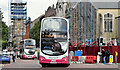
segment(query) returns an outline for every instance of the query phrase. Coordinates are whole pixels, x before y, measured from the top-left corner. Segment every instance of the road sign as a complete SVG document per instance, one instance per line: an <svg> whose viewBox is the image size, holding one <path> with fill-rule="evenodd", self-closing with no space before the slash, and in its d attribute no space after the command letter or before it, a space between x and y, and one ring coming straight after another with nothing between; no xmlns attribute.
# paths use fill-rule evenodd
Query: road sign
<svg viewBox="0 0 120 70"><path fill-rule="evenodd" d="M75 56L82 56L82 51L75 51Z"/></svg>

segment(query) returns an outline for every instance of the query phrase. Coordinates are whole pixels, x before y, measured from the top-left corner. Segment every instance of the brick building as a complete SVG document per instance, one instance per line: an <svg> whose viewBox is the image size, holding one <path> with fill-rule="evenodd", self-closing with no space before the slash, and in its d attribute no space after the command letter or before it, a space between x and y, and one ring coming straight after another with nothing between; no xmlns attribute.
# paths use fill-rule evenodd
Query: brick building
<svg viewBox="0 0 120 70"><path fill-rule="evenodd" d="M54 8L54 4L52 7L50 5L48 8L45 12L45 17L51 17L56 15L56 9Z"/></svg>

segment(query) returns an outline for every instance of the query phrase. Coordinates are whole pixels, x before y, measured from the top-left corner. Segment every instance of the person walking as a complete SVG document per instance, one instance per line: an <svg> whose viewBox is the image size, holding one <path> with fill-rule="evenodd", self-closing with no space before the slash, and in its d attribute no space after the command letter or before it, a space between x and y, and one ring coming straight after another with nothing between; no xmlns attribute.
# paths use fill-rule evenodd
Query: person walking
<svg viewBox="0 0 120 70"><path fill-rule="evenodd" d="M105 65L107 61L107 57L108 53L106 49L105 50Z"/></svg>
<svg viewBox="0 0 120 70"><path fill-rule="evenodd" d="M103 48L102 51L102 56L104 64L106 64L105 57L105 52Z"/></svg>
<svg viewBox="0 0 120 70"><path fill-rule="evenodd" d="M14 50L12 57L14 63L15 61L15 57L16 55Z"/></svg>
<svg viewBox="0 0 120 70"><path fill-rule="evenodd" d="M109 62L109 58L111 54L109 49L108 52L107 59L108 57L107 61Z"/></svg>

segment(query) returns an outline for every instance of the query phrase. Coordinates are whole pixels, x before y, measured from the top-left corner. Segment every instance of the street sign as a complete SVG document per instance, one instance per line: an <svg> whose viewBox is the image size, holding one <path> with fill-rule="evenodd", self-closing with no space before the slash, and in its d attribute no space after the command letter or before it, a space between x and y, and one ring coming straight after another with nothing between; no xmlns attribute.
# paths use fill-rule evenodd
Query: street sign
<svg viewBox="0 0 120 70"><path fill-rule="evenodd" d="M82 56L82 51L75 51L75 56Z"/></svg>

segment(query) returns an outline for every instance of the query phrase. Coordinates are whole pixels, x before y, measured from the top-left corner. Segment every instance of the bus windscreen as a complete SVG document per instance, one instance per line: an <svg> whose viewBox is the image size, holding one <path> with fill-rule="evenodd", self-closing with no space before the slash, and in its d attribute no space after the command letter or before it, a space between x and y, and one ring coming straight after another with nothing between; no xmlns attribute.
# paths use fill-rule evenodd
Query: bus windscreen
<svg viewBox="0 0 120 70"><path fill-rule="evenodd" d="M35 46L35 41L33 40L25 40L24 44L26 45L24 46Z"/></svg>
<svg viewBox="0 0 120 70"><path fill-rule="evenodd" d="M61 55L65 53L66 53L68 44L67 41L67 21L65 19L55 18L48 18L50 19L45 19L42 24L42 28L41 39L41 50L44 54L54 56Z"/></svg>

